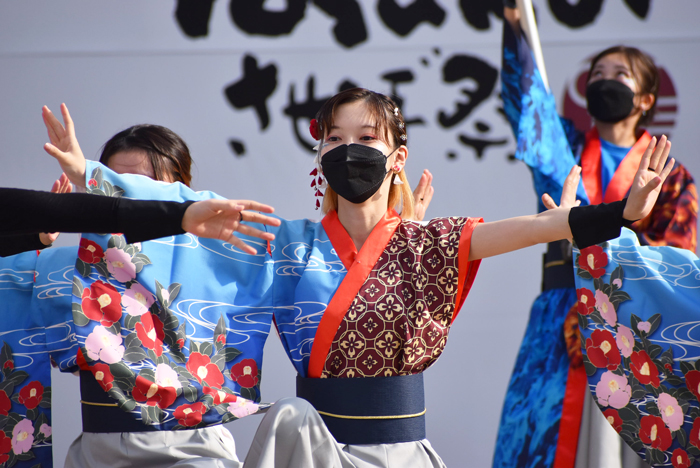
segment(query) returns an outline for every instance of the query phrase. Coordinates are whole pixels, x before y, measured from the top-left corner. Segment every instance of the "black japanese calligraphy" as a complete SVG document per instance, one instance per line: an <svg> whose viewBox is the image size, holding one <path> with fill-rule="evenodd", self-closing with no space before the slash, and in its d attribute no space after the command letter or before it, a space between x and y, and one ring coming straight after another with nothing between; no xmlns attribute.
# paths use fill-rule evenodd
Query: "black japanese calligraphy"
<svg viewBox="0 0 700 468"><path fill-rule="evenodd" d="M487 30L491 28L491 22L489 14L494 14L498 19L503 19L503 0L481 0L477 1L469 0L460 0L459 5L465 20L473 27L478 30Z"/></svg>
<svg viewBox="0 0 700 468"><path fill-rule="evenodd" d="M211 16L214 0L177 0L175 15L176 21L184 33L191 38L204 37L208 35L209 20Z"/></svg>
<svg viewBox="0 0 700 468"><path fill-rule="evenodd" d="M624 0L630 9L639 17L644 19L647 17L650 7L651 0Z"/></svg>
<svg viewBox="0 0 700 468"><path fill-rule="evenodd" d="M453 56L446 61L443 67L443 82L448 83L454 83L460 81L466 81L477 84L475 90L465 86L460 88L460 93L467 97L467 101L459 101L455 103L456 110L450 114L441 110L438 115L438 121L441 126L449 128L458 124L468 116L475 108L492 94L498 77L498 70L484 61L476 57L461 54Z"/></svg>
<svg viewBox="0 0 700 468"><path fill-rule="evenodd" d="M444 21L446 17L446 12L433 0L415 0L410 4L406 6L401 6L394 0L378 0L377 9L380 17L384 24L400 36L404 37L411 33L420 23L426 22L439 27Z"/></svg>
<svg viewBox="0 0 700 468"><path fill-rule="evenodd" d="M298 23L304 18L306 8L307 0L286 0L287 5L286 9L279 11L270 11L264 8L265 0L252 0L236 1L232 0L229 5L230 14L233 21L240 30L252 35L277 36L290 34Z"/></svg>
<svg viewBox="0 0 700 468"><path fill-rule="evenodd" d="M397 105L401 108L404 115L404 119L407 126L415 124L425 124L424 118L418 117L410 117L405 114L406 110L404 104L404 99L398 90L398 85L402 83L409 83L414 81L414 76L411 70L397 70L399 71L389 72L381 75L381 79L391 82L391 90L390 94Z"/></svg>
<svg viewBox="0 0 700 468"><path fill-rule="evenodd" d="M313 0L313 3L319 8L337 20L336 24L333 28L334 35L339 44L347 48L355 46L367 40L368 35L365 23L360 6L356 0Z"/></svg>
<svg viewBox="0 0 700 468"><path fill-rule="evenodd" d="M248 107L252 107L255 111L259 119L262 131L267 128L270 122L266 101L273 93L277 85L277 68L273 63L263 68L259 68L257 60L249 55L245 55L243 65L243 77L238 81L225 88L225 94L228 101L231 105L238 109L242 109Z"/></svg>

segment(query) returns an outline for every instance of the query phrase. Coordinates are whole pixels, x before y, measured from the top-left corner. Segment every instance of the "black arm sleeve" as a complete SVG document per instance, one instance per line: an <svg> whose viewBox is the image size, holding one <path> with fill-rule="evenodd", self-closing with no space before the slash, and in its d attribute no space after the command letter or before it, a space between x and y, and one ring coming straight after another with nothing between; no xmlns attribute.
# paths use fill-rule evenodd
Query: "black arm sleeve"
<svg viewBox="0 0 700 468"><path fill-rule="evenodd" d="M569 223L573 237L577 246L581 249L612 239L619 237L622 227L628 227L634 222L623 219L623 214L627 201L627 197L625 199L607 204L591 205L571 208L569 215Z"/></svg>
<svg viewBox="0 0 700 468"><path fill-rule="evenodd" d="M181 227L182 218L188 206L194 202L179 203L175 202L133 200L84 194L63 194L17 189L0 188L0 242L6 244L4 250L18 253L17 248L33 245L29 239L35 239L34 234L41 232L74 232L123 233L130 243L184 233ZM8 245L14 243L15 247Z"/></svg>

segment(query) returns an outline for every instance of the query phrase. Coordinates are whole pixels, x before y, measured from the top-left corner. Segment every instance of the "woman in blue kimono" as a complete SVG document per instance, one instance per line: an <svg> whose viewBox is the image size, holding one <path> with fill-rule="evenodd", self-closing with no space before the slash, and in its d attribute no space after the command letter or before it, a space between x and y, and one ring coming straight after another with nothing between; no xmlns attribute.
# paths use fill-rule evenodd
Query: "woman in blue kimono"
<svg viewBox="0 0 700 468"><path fill-rule="evenodd" d="M471 287L481 259L541 242L572 236L569 221L590 230L590 223L601 225L603 239L616 236L624 219L641 219L652 207L660 185L672 168L665 164L670 145L664 137L658 146L652 141L641 162L629 200L607 206L596 221L573 214L590 212L573 208L578 171L573 169L560 207L535 215L486 224L477 218L438 218L424 224L403 220L394 209L399 208L410 217L412 200L404 169L408 153L405 123L398 107L386 96L363 89L351 89L338 94L323 106L313 127L320 141L318 158L326 217L320 222L283 220L279 227L268 228L276 237L251 257L229 251L227 264L222 269L191 258L198 278L185 278L177 288L156 284L153 304L167 320L151 339L137 343L130 338L144 324L125 317L120 309L97 315L89 296L75 294L74 307L80 306L88 320L80 319L90 331L105 321L104 338L116 336L112 324L119 322L135 361L149 368L149 359L178 373L200 377L204 395L195 394L196 403L177 405L166 390L173 385L149 373L136 374L136 381L113 378L109 396L128 411L141 406L142 422L152 426L158 422L153 416L180 421L180 430L190 421L195 426L215 410L233 414L236 409L216 399L228 396L224 384L235 381L243 395L254 396L260 380L258 360L248 359L221 372L228 361L211 344L187 337L179 342L166 338L178 328L162 310L183 312L192 309L192 297L199 301L195 287L212 269L231 282L217 287L231 287L234 299L230 306L249 314L271 313L288 356L299 373L297 392L315 406L300 413L324 422L300 428L296 417L291 418L293 429L280 429L280 422L294 405L279 405L257 435L247 465L308 466L387 466L410 459L413 466L444 466L425 438L422 372L435 362L444 349L449 329ZM158 184L141 177L117 174L84 158L71 146L75 136L67 132L65 141L47 148L74 183L93 187L118 186L126 195L157 199L196 200L213 196ZM133 276L123 271L82 271L79 265L75 274L84 292L109 282L120 296L129 292ZM161 277L170 278L180 252L165 264L169 271L153 268L164 259L146 266L135 276L137 284L148 287ZM84 366L95 374L113 354L101 355L84 346ZM142 349L158 350L163 359L155 359ZM224 256L220 246L209 243L206 247ZM87 239L105 249L109 241ZM133 260L137 253L124 252L121 258ZM153 411L143 407L152 400Z"/></svg>
<svg viewBox="0 0 700 468"><path fill-rule="evenodd" d="M587 103L594 125L586 135L575 129L572 122L558 117L553 97L544 86L518 22L518 10L505 7L502 84L505 111L517 139L516 157L530 166L537 194L558 194L568 170L576 164L582 166L582 183L577 194L584 204L620 200L628 193L636 166L651 136L640 127L652 121L659 85L659 74L652 60L638 49L620 46L607 49L592 59L587 86ZM609 442L620 444L611 431L588 395L578 330L577 295L573 281L571 247L567 242L549 244L544 260L543 291L534 304L505 399L493 463L494 468L522 466L567 467L620 463L619 447L615 463L609 457L611 448L600 448ZM632 225L642 244L676 246L694 251L696 244L697 194L693 178L681 164L677 164L661 189L659 198L650 215ZM606 461L595 461L597 455Z"/></svg>
<svg viewBox="0 0 700 468"><path fill-rule="evenodd" d="M50 374L49 356L64 372L76 371L80 367L82 351L90 360L90 353L96 353L111 362L116 354L124 354L124 346L85 332L80 328L83 309L103 315L100 325L103 329L114 307L124 308L129 316L138 317L150 299L133 281L123 300L112 302L115 297L109 287L88 289L83 307L71 307L71 297L78 286L73 273L77 261L85 269L127 271L129 266L112 250L82 240L78 249L68 247L24 254L2 260L3 353L0 359L5 367L0 399L15 402L0 412L11 419L3 426L8 443L0 446L0 463L51 467ZM198 238L183 234L187 230L203 237L217 238L245 252L256 251L231 234L241 230L251 238L258 236L267 241L275 236L241 224L243 218L278 224L277 220L243 209L271 212L272 208L255 202L212 199L184 203L130 200L117 197L101 197L85 194L51 194L3 188L3 214L9 215L2 231L13 234L10 240L37 230L52 231L117 232L109 238L119 239L121 249L130 250L142 265L149 261L142 249L148 251L149 239L166 237L157 242ZM109 417L112 404L97 405L98 413L92 420L103 418L110 423L111 434L92 433L78 439L70 449L66 466L115 466L115 454L128 449L133 463L147 463L151 466L169 466L195 457L200 464L215 463L238 466L230 433L219 424L171 434L129 434L123 422ZM189 152L177 135L160 126L136 126L118 134L109 141L103 153L107 162L117 170L131 171L170 182L189 180ZM84 420L95 414L85 407L92 403L89 392L97 387L100 396L116 377L108 365L93 372L81 372ZM226 331L218 330L220 352L236 357L225 345ZM143 327L131 342L141 336L146 339L158 331ZM120 188L103 183L99 189L114 193ZM51 127L49 134L54 142L60 129ZM193 335L192 330L183 329L183 336ZM33 330L31 341L26 338L27 330ZM217 398L232 401L232 394ZM45 119L50 120L51 114L45 109ZM127 414L114 407L118 415ZM142 445L145 439L150 453Z"/></svg>

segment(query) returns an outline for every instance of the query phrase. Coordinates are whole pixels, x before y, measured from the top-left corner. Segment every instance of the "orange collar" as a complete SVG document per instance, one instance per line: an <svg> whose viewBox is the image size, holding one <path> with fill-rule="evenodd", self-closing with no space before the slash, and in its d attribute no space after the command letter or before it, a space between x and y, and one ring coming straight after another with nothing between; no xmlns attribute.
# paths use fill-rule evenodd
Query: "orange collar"
<svg viewBox="0 0 700 468"><path fill-rule="evenodd" d="M609 203L623 199L629 191L643 154L652 138L647 131L640 137L619 165L608 185L604 194L602 190L602 178L601 145L598 130L594 127L586 135L585 145L581 155L581 163L583 184L591 204Z"/></svg>

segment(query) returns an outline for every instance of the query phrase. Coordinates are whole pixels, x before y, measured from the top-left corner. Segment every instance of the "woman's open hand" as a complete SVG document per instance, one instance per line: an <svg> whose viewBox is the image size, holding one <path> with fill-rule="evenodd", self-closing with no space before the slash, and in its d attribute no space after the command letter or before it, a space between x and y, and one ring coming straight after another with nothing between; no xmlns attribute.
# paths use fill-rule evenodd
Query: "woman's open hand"
<svg viewBox="0 0 700 468"><path fill-rule="evenodd" d="M50 142L45 144L44 148L46 152L57 160L70 181L78 187L85 187L85 178L86 162L75 135L74 125L67 108L65 104L61 104L61 111L65 127L45 105L42 109L42 116L47 129Z"/></svg>
<svg viewBox="0 0 700 468"><path fill-rule="evenodd" d="M657 143L656 137L652 138L641 160L633 181L623 215L625 220L634 221L646 217L651 211L659 195L663 183L672 170L675 163L674 159L667 160L671 149L671 143L664 134Z"/></svg>
<svg viewBox="0 0 700 468"><path fill-rule="evenodd" d="M257 229L243 223L245 222L256 223L273 226L279 226L281 221L277 218L270 217L258 212L271 213L275 210L270 206L249 200L228 200L210 199L197 202L188 207L182 219L182 229L200 237L214 238L228 242L247 253L256 254L256 249L246 244L233 234L237 232L268 241L275 239L274 234Z"/></svg>

